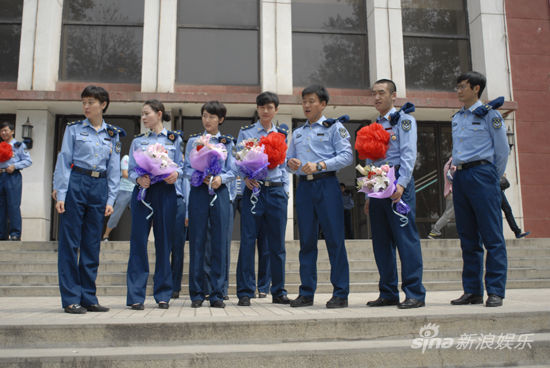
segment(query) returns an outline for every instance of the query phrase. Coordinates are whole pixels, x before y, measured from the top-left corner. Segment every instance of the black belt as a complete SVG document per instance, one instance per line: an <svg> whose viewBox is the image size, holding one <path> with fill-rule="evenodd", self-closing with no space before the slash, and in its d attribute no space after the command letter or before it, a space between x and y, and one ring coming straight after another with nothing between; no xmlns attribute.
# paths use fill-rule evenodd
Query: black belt
<svg viewBox="0 0 550 368"><path fill-rule="evenodd" d="M106 178L106 171L95 171L87 169L82 168L77 166L72 166L72 170L95 178Z"/></svg>
<svg viewBox="0 0 550 368"><path fill-rule="evenodd" d="M316 173L318 174L303 175L299 176L299 182L306 181L311 181L326 177L330 177L335 176L335 172L333 171L327 171L329 172Z"/></svg>
<svg viewBox="0 0 550 368"><path fill-rule="evenodd" d="M0 169L0 173L6 173L10 174L7 170L8 169ZM11 174L14 174L20 171L18 169L17 170L16 168Z"/></svg>
<svg viewBox="0 0 550 368"><path fill-rule="evenodd" d="M261 186L268 187L279 187L283 186L283 182L279 182L269 181L266 180L261 182Z"/></svg>
<svg viewBox="0 0 550 368"><path fill-rule="evenodd" d="M486 160L477 160L479 161L474 161L466 163L460 164L456 166L457 170L462 170L467 169L480 165L490 164L490 162Z"/></svg>

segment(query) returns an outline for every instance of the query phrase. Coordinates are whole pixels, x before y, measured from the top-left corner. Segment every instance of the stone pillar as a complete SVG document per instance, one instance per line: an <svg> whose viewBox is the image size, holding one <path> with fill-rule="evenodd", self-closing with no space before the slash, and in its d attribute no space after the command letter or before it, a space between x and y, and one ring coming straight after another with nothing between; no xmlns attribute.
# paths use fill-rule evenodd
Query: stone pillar
<svg viewBox="0 0 550 368"><path fill-rule="evenodd" d="M143 39L143 49L148 51L142 53L142 69L141 92L156 92L157 86L158 54L159 45L158 40L160 17L160 0L145 0L144 5L144 16Z"/></svg>
<svg viewBox="0 0 550 368"><path fill-rule="evenodd" d="M23 183L21 208L22 220L22 241L50 241L50 232L52 201L51 197L52 187L54 153L52 149L54 147L55 117L49 110L16 110L16 139L21 140L22 127L28 117L33 126L33 147L29 151L33 162L30 167L22 170Z"/></svg>
<svg viewBox="0 0 550 368"><path fill-rule="evenodd" d="M291 0L262 0L260 3L260 37L261 83L262 91L270 91L280 94L284 94L288 95L292 94L293 81L292 78L292 33L291 10Z"/></svg>
<svg viewBox="0 0 550 368"><path fill-rule="evenodd" d="M393 80L397 87L397 97L406 97L405 71L404 58L401 6L400 0L375 0L373 1L367 1L367 16L370 80L372 85L378 79L386 78Z"/></svg>

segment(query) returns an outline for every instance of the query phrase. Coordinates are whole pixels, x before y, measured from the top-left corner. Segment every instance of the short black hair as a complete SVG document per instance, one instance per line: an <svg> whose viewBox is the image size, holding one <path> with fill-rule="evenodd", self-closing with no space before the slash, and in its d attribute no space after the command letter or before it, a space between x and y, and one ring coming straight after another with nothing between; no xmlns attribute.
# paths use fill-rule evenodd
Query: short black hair
<svg viewBox="0 0 550 368"><path fill-rule="evenodd" d="M266 91L267 92L263 92L256 97L256 105L259 106L263 106L272 103L277 107L279 106L279 100L278 95L272 92Z"/></svg>
<svg viewBox="0 0 550 368"><path fill-rule="evenodd" d="M478 72L474 71L470 71L460 74L457 78L456 83L457 85L463 81L467 81L472 89L476 86L481 86L478 92L477 96L479 99L486 86L486 77L482 74Z"/></svg>
<svg viewBox="0 0 550 368"><path fill-rule="evenodd" d="M302 92L302 98L309 94L316 94L321 102L325 101L328 105L329 100L329 96L328 92L323 85L314 84L305 88Z"/></svg>
<svg viewBox="0 0 550 368"><path fill-rule="evenodd" d="M155 99L150 99L152 100L148 100L144 103L144 107L146 105L150 107L153 111L158 112L162 112L162 117L160 118L164 121L170 121L170 115L165 112L165 108L163 104L159 100Z"/></svg>
<svg viewBox="0 0 550 368"><path fill-rule="evenodd" d="M395 83L392 80L388 79L379 79L381 80L377 80L374 84L381 84L383 83L388 85L390 94L391 94L397 91Z"/></svg>
<svg viewBox="0 0 550 368"><path fill-rule="evenodd" d="M105 113L109 105L110 101L108 92L103 88L98 86L90 85L89 85L82 91L81 96L81 98L88 97L92 97L100 101L100 103L106 102L106 105L104 109L103 108L103 113Z"/></svg>
<svg viewBox="0 0 550 368"><path fill-rule="evenodd" d="M5 122L0 123L0 130L6 127L10 127L8 128L13 131L15 130L15 126L14 123L7 121L3 121Z"/></svg>
<svg viewBox="0 0 550 368"><path fill-rule="evenodd" d="M217 115L220 119L225 118L227 110L225 106L221 102L217 101L209 101L204 104L201 108L201 116L205 110L209 113L212 114Z"/></svg>

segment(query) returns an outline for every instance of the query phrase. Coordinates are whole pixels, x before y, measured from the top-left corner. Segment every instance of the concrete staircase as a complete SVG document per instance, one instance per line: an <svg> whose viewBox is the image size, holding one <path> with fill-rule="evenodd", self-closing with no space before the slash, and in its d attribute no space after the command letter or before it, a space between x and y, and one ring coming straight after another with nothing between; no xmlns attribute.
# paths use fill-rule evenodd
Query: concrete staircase
<svg viewBox="0 0 550 368"><path fill-rule="evenodd" d="M461 294L460 276L462 263L458 240L423 241L424 281L427 291L427 307L414 310L400 310L394 307L366 308L365 302L377 297L377 274L370 241L347 241L352 284L348 309L330 310L323 307L332 290L328 278L329 264L323 240L319 242L319 287L313 308L297 308L271 304L271 298L253 300L252 307L238 307L234 295L234 274L238 243L232 245L231 285L230 298L225 309L204 308L192 309L187 296L171 302L170 310L159 310L149 297L144 311L133 311L125 307L125 273L129 243L110 242L103 245L98 282L98 295L102 304L112 307L109 313L89 313L80 317L62 313L57 286L56 243L0 242L0 347L0 367L448 367L548 366L550 359L550 245L546 239L508 240L509 267L507 297L503 308L487 308L481 305L458 307L449 306L449 300ZM288 242L287 247L287 289L292 296L296 295L299 283L297 256L299 242Z"/></svg>
<svg viewBox="0 0 550 368"><path fill-rule="evenodd" d="M0 296L59 296L57 276L57 242L0 242ZM550 288L550 245L546 239L507 240L509 263L507 288ZM461 290L462 259L458 240L448 239L446 240L423 240L424 284L428 291ZM108 242L102 244L97 284L97 294L107 296L126 295L126 273L129 250L129 242ZM377 292L379 278L373 254L371 240L354 240L346 242L350 267L350 292ZM300 284L298 255L299 241L287 241L286 287L289 293L297 293ZM318 293L332 293L332 287L329 280L330 267L324 241L319 240L318 278ZM235 295L235 274L239 243L233 241L231 249L230 282L229 295ZM187 295L188 265L188 242L185 248L184 270L182 292ZM152 279L154 271L154 244L149 244L150 275L148 295L152 290Z"/></svg>

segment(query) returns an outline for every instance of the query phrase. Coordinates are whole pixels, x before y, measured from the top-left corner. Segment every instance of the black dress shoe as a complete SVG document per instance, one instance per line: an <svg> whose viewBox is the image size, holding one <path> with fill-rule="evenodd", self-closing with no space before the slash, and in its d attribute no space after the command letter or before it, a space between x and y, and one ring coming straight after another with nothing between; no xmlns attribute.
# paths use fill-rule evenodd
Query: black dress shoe
<svg viewBox="0 0 550 368"><path fill-rule="evenodd" d="M64 308L64 310L66 313L73 314L84 314L87 312L85 308L78 304L73 304Z"/></svg>
<svg viewBox="0 0 550 368"><path fill-rule="evenodd" d="M258 298L265 298L267 297L267 293L263 292L259 292L258 294Z"/></svg>
<svg viewBox="0 0 550 368"><path fill-rule="evenodd" d="M450 304L455 305L480 304L483 303L483 299L482 295L477 295L468 293L464 293L462 296L457 299L451 300Z"/></svg>
<svg viewBox="0 0 550 368"><path fill-rule="evenodd" d="M144 310L144 304L142 303L136 303L134 304L133 304L129 307L133 310Z"/></svg>
<svg viewBox="0 0 550 368"><path fill-rule="evenodd" d="M193 308L198 308L202 306L203 302L203 300L199 300L201 299L192 301L191 306Z"/></svg>
<svg viewBox="0 0 550 368"><path fill-rule="evenodd" d="M301 307L312 306L314 301L313 302L313 298L308 298L304 296L299 295L295 300L290 301L290 306L293 307Z"/></svg>
<svg viewBox="0 0 550 368"><path fill-rule="evenodd" d="M496 295L493 294L489 295L485 305L487 307L499 307L503 305L503 298L497 295Z"/></svg>
<svg viewBox="0 0 550 368"><path fill-rule="evenodd" d="M21 240L20 237L14 235L10 235L10 240L13 241L19 241Z"/></svg>
<svg viewBox="0 0 550 368"><path fill-rule="evenodd" d="M86 306L82 306L89 312L108 312L110 309L106 307L102 306L98 304L93 304L95 305Z"/></svg>
<svg viewBox="0 0 550 368"><path fill-rule="evenodd" d="M348 302L347 298L343 298L335 296L334 296L326 303L326 307L330 309L335 308L343 308L348 307Z"/></svg>
<svg viewBox="0 0 550 368"><path fill-rule="evenodd" d="M379 297L379 298L373 301L369 301L366 305L370 307L377 307L390 306L397 305L399 304L399 300L392 300Z"/></svg>
<svg viewBox="0 0 550 368"><path fill-rule="evenodd" d="M223 298L223 300L229 300L229 299L228 295L224 295Z"/></svg>
<svg viewBox="0 0 550 368"><path fill-rule="evenodd" d="M225 303L221 300L217 300L213 302L211 302L210 306L214 308L225 308Z"/></svg>
<svg viewBox="0 0 550 368"><path fill-rule="evenodd" d="M250 300L251 299L247 296L244 296L240 298L239 297L238 306L249 306L251 305Z"/></svg>
<svg viewBox="0 0 550 368"><path fill-rule="evenodd" d="M274 297L272 299L272 303L275 304L290 304L291 301L290 300L287 296L288 295L280 295L282 296Z"/></svg>
<svg viewBox="0 0 550 368"><path fill-rule="evenodd" d="M172 294L171 299L178 299L179 297L179 291L174 291Z"/></svg>
<svg viewBox="0 0 550 368"><path fill-rule="evenodd" d="M401 309L409 309L423 307L425 306L425 303L426 302L411 298L406 298L404 302L398 304L398 308Z"/></svg>
<svg viewBox="0 0 550 368"><path fill-rule="evenodd" d="M158 304L158 308L161 309L169 309L169 304L166 302L159 302Z"/></svg>

